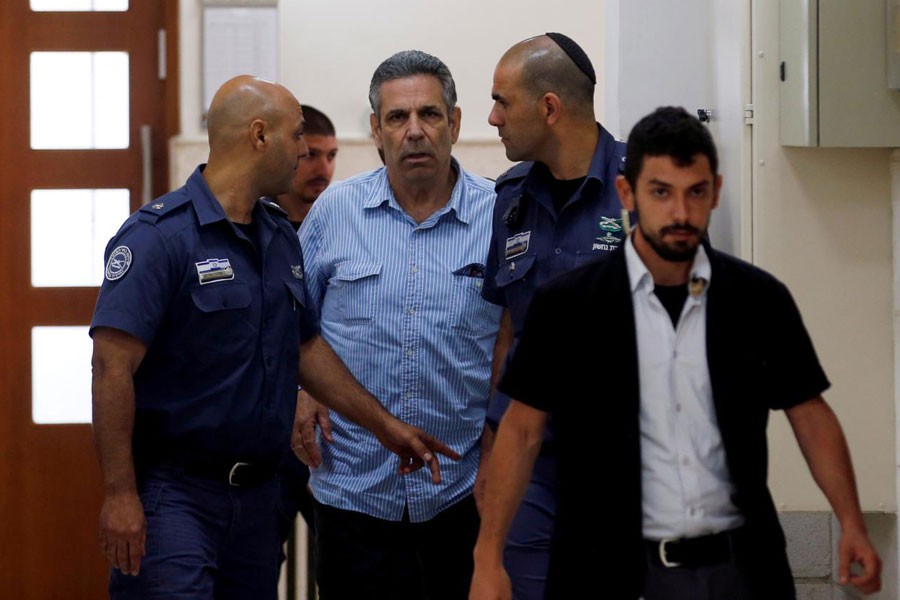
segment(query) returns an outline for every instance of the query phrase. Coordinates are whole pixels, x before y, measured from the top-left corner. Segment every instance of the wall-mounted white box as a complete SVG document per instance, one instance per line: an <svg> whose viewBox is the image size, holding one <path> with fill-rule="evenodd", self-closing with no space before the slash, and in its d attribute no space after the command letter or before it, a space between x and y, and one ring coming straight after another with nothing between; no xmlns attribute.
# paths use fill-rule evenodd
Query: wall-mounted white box
<svg viewBox="0 0 900 600"><path fill-rule="evenodd" d="M780 142L788 146L854 147L900 147L900 92L889 88L888 59L888 38L892 36L889 18L897 0L781 0L780 31L781 74L780 101Z"/></svg>

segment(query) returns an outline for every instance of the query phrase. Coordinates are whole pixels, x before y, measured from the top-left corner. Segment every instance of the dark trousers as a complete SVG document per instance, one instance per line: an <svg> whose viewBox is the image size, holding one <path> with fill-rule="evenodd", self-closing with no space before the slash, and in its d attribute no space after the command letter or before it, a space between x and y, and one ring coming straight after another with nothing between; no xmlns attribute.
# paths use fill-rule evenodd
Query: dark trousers
<svg viewBox="0 0 900 600"><path fill-rule="evenodd" d="M544 598L550 555L551 543L557 508L558 486L557 465L555 456L543 450L536 460L528 487L510 528L504 552L504 564L511 581L514 600L540 600Z"/></svg>
<svg viewBox="0 0 900 600"><path fill-rule="evenodd" d="M247 487L233 487L224 481L213 481L185 475L179 469L155 469L141 477L139 491L147 523L146 554L141 563L139 576L130 576L112 568L109 585L110 597L115 600L274 600L277 596L279 538L277 529L276 510L279 488L276 480Z"/></svg>
<svg viewBox="0 0 900 600"><path fill-rule="evenodd" d="M659 565L651 564L646 575L643 600L765 600L757 597L752 591L746 571L741 567L730 562L723 562L718 564L693 568L669 568Z"/></svg>
<svg viewBox="0 0 900 600"><path fill-rule="evenodd" d="M361 513L338 509L315 502L317 574L320 600L465 600L468 596L473 567L472 553L480 522L473 497L469 496L427 522L411 523L406 517L399 522L381 520Z"/></svg>

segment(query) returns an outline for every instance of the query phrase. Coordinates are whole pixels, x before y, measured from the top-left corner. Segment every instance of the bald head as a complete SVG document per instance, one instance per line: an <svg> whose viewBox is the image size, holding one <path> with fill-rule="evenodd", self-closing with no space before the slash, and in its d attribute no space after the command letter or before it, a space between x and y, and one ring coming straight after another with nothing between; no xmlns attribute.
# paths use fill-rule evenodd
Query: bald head
<svg viewBox="0 0 900 600"><path fill-rule="evenodd" d="M307 153L307 147L303 139L303 120L301 107L296 98L283 86L251 76L238 76L224 83L214 95L208 114L209 159L203 176L224 188L237 184L246 187L247 196L275 196L289 190L299 159Z"/></svg>
<svg viewBox="0 0 900 600"><path fill-rule="evenodd" d="M534 98L538 98L549 92L556 94L568 108L572 112L593 120L593 99L595 85L588 76L578 67L570 56L552 39L545 34L521 41L509 49L500 60L498 67L520 70L520 83L525 91Z"/></svg>
<svg viewBox="0 0 900 600"><path fill-rule="evenodd" d="M242 75L231 79L221 86L213 98L208 112L207 125L210 148L212 153L227 152L246 137L250 125L257 120L265 122L269 128L278 127L284 118L292 116L291 111L295 106L299 111L299 103L289 91L281 85L248 75Z"/></svg>

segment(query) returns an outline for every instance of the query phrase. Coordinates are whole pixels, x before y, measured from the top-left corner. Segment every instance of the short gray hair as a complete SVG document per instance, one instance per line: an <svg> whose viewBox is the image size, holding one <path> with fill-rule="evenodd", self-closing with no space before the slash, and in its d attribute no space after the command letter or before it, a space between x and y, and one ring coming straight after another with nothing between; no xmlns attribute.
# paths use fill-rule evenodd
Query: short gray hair
<svg viewBox="0 0 900 600"><path fill-rule="evenodd" d="M436 77L441 84L443 100L449 113L456 106L457 96L454 80L449 69L440 59L419 50L409 50L396 53L382 62L375 71L372 77L369 90L369 101L373 111L380 120L381 96L381 86L387 81L419 75L428 75Z"/></svg>

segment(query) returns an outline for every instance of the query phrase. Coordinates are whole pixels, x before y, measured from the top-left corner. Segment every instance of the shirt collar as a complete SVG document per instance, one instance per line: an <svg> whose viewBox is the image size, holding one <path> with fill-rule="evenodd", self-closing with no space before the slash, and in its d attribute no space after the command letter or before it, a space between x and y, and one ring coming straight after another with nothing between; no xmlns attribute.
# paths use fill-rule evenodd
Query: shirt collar
<svg viewBox="0 0 900 600"><path fill-rule="evenodd" d="M453 214L457 220L466 224L470 223L472 208L463 200L467 197L466 190L466 184L464 174L457 160L451 156L451 168L458 174L448 203L428 219L436 220L448 213ZM401 212L405 212L397 201L390 184L385 166L378 170L377 178L371 194L363 201L363 208L368 209L380 207L386 204L391 208Z"/></svg>
<svg viewBox="0 0 900 600"><path fill-rule="evenodd" d="M599 136L593 152L592 157L585 180L594 179L605 185L606 181L607 160L615 156L616 139L598 123L595 124L599 132ZM536 173L537 177L529 177L526 186L530 187L540 183L541 187L552 178L551 170L544 164L536 161L531 171Z"/></svg>
<svg viewBox="0 0 900 600"><path fill-rule="evenodd" d="M228 220L223 208L211 191L202 173L206 165L201 163L195 170L189 178L186 185L189 195L200 225L205 226L211 223ZM258 201L253 207L252 218L256 223L263 223L267 226L273 226L273 220Z"/></svg>
<svg viewBox="0 0 900 600"><path fill-rule="evenodd" d="M652 292L654 287L652 276L635 249L633 243L634 233L629 235L625 247L626 263L632 295L641 289ZM705 282L690 291L690 297L699 298L706 295L711 277L711 265L703 243L698 246L693 262L688 286L695 282Z"/></svg>

